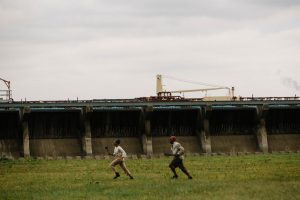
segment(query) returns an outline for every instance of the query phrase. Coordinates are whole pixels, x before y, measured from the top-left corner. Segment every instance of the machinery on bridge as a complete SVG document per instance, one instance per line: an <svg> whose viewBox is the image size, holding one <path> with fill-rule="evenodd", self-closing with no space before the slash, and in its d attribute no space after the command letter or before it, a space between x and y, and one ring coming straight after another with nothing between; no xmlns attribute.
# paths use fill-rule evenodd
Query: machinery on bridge
<svg viewBox="0 0 300 200"><path fill-rule="evenodd" d="M163 76L159 74L156 77L156 92L158 97L160 98L164 98L175 99L180 99L183 97L179 96L175 96L171 95L177 93L181 94L193 92L206 92L206 96L201 99L204 101L228 101L233 100L235 99L234 94L234 87L230 88L228 87L215 85L204 83L187 81L164 75L164 77L175 80L183 82L186 82L200 85L209 86L209 88L196 89L184 90L172 90L168 91L163 89L163 79L162 81ZM207 92L213 90L227 90L228 94L224 96L207 96Z"/></svg>
<svg viewBox="0 0 300 200"><path fill-rule="evenodd" d="M280 102L287 101L296 101L300 99L300 97L296 96L276 97L254 97L253 95L250 97L234 96L234 87L229 87L210 84L198 82L184 80L176 78L169 76L158 74L156 77L156 96L144 97L139 97L134 99L130 99L122 100L120 101L127 102L132 102L136 101L141 102L195 102L218 101L222 102L237 101L245 101L243 102L252 101L282 101ZM183 90L168 90L164 89L163 81L163 77L175 80L182 82L191 83L199 85L207 86L208 88L197 89ZM201 98L197 97L198 98L186 98L180 95L172 95L175 94L180 94L189 93L191 92L206 92L205 96ZM225 90L228 92L227 95L221 96L208 96L207 93L208 91L212 91L215 90ZM100 100L95 100L98 101Z"/></svg>
<svg viewBox="0 0 300 200"><path fill-rule="evenodd" d="M255 102L267 101L278 102L283 103L281 102L299 101L300 97L295 95L296 96L276 97L254 97L253 95L250 97L244 97L240 96L236 97L234 94L234 87L228 87L198 82L189 81L176 78L169 76L157 74L156 79L156 96L140 97L129 99L102 99L80 100L52 100L26 101L28 100L14 101L12 98L12 92L11 88L10 81L0 78L0 82L3 81L8 89L6 90L0 90L0 104L12 103L23 104L50 104L48 105L65 103L70 104L100 103L106 104L125 103L133 103L162 102L176 102L180 103L189 102L203 102L212 101L228 103L231 101L250 102L250 101ZM168 90L164 89L163 81L163 77L183 82L191 83L199 85L207 86L207 88L198 89L182 90ZM180 94L190 93L191 92L206 92L205 97L190 98L186 98ZM227 95L221 96L208 96L207 92L215 90L225 90L228 92ZM180 95L173 95L178 94Z"/></svg>
<svg viewBox="0 0 300 200"><path fill-rule="evenodd" d="M12 101L12 94L10 85L10 81L8 81L4 79L0 78L0 80L4 82L7 88L7 90L0 90L0 101Z"/></svg>

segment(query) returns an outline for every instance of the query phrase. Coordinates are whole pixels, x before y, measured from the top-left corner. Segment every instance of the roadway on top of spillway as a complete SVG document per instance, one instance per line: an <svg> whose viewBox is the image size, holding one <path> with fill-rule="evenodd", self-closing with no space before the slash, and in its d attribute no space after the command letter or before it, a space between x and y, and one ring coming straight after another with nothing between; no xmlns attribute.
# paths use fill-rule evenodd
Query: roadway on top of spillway
<svg viewBox="0 0 300 200"><path fill-rule="evenodd" d="M209 106L231 106L235 107L260 106L266 105L264 106L289 107L300 108L300 100L298 99L284 100L248 100L238 101L240 100L232 101L207 101L193 100L169 101L142 101L135 99L110 99L88 100L60 101L24 101L4 102L0 102L0 109L6 109L27 107L34 108L70 108L93 107L146 107L150 106L157 107L170 107L174 106L179 107L186 107Z"/></svg>

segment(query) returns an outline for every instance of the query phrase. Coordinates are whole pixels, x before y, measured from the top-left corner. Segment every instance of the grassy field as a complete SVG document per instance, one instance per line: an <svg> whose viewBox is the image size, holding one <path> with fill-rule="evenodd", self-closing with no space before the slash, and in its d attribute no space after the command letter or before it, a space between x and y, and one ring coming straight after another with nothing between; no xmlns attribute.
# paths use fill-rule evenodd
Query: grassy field
<svg viewBox="0 0 300 200"><path fill-rule="evenodd" d="M187 168L193 176L194 180L188 180L184 174L179 171L179 179L175 180L170 180L171 174L168 168L168 164L171 158L161 158L141 160L126 160L126 164L136 179L131 180L122 173L120 178L116 180L111 179L114 175L108 167L110 160L36 160L16 161L0 160L0 199L170 199L174 200L203 199L268 199L272 200L279 199L300 199L300 154L285 154L277 155L271 154L269 155L250 155L233 157L225 156L201 157L187 157L184 162Z"/></svg>

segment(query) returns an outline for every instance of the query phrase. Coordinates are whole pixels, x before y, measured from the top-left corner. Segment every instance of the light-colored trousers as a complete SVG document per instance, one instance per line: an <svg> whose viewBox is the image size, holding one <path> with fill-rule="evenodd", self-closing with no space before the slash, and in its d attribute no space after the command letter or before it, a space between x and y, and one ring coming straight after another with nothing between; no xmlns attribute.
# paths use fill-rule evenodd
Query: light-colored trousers
<svg viewBox="0 0 300 200"><path fill-rule="evenodd" d="M131 174L127 168L123 159L121 158L117 158L110 163L110 167L112 168L114 172L116 172L115 167L116 165L120 165L120 167L124 170L125 174L128 174L126 175L131 176Z"/></svg>

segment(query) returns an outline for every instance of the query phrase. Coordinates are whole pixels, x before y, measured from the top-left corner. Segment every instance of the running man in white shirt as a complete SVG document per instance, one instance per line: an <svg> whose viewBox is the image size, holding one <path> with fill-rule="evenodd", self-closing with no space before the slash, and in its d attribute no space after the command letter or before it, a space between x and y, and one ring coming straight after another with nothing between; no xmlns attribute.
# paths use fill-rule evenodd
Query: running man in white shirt
<svg viewBox="0 0 300 200"><path fill-rule="evenodd" d="M188 177L188 179L192 179L192 177L188 172L184 166L183 163L184 155L183 157L184 152L184 148L182 147L180 143L176 142L176 138L175 136L171 136L170 139L171 148L172 154L170 155L174 156L174 157L169 166L174 175L172 178L177 180L178 176L176 172L176 168L179 167L183 173L185 173Z"/></svg>
<svg viewBox="0 0 300 200"><path fill-rule="evenodd" d="M116 165L120 165L120 167L124 170L125 174L129 176L131 180L133 177L129 171L126 167L125 163L125 159L127 156L126 152L124 150L120 145L120 141L119 139L114 142L115 149L114 147L114 152L113 154L109 154L115 156L115 159L111 162L110 166L113 171L115 172L115 176L114 179L118 178L121 175L116 171L115 167Z"/></svg>

